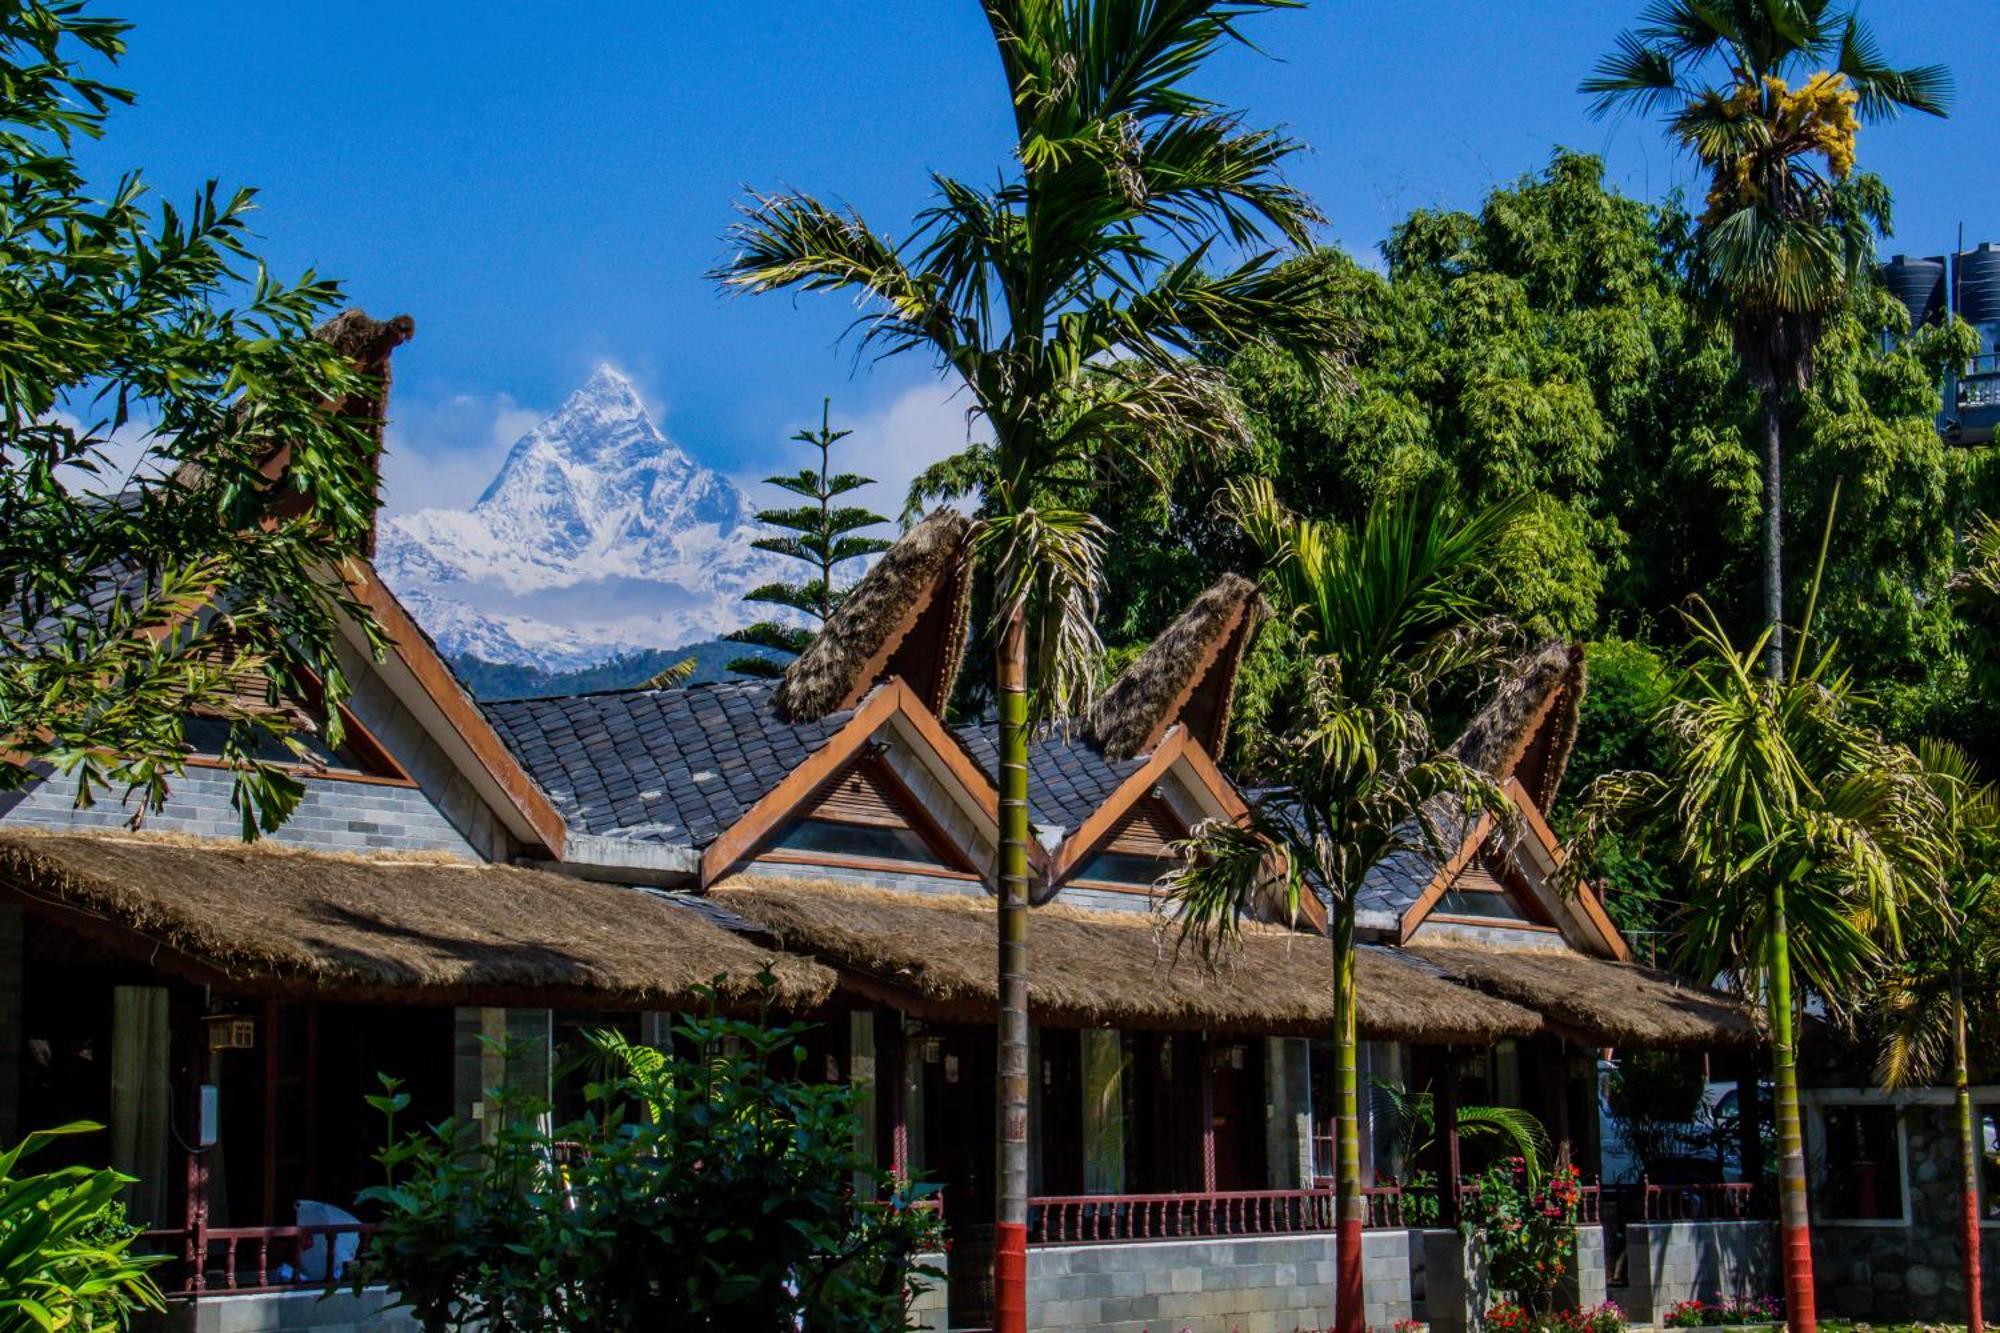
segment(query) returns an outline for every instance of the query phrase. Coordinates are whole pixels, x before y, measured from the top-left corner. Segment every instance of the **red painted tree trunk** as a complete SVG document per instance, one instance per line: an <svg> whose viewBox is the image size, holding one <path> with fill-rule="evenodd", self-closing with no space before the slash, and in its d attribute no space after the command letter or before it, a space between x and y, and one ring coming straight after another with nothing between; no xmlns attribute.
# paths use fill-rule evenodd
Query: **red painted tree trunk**
<svg viewBox="0 0 2000 1333"><path fill-rule="evenodd" d="M994 1305L995 1333L1027 1333L1027 1249L1029 1000L1027 966L1029 835L1028 807L1027 654L1025 614L1017 607L1003 624L996 648L1000 766L999 785L1000 861L998 919L998 1088Z"/></svg>
<svg viewBox="0 0 2000 1333"><path fill-rule="evenodd" d="M1953 974L1952 1012L1954 1047L1954 1077L1962 1171L1962 1239L1967 1300L1968 1333L1983 1333L1983 1281L1981 1248L1982 1238L1979 1197L1980 1148L1977 1123L1970 1091L1966 1009L1960 976Z"/></svg>

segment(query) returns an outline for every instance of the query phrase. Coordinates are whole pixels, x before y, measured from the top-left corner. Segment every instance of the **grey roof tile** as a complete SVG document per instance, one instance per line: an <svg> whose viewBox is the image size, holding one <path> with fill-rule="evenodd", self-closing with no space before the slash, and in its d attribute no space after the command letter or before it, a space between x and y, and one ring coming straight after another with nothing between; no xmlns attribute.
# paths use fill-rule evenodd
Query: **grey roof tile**
<svg viewBox="0 0 2000 1333"><path fill-rule="evenodd" d="M848 721L852 711L841 711L809 724L782 722L770 708L772 681L732 681L663 690L632 690L486 704L485 714L572 827L580 831L702 848L719 836Z"/></svg>

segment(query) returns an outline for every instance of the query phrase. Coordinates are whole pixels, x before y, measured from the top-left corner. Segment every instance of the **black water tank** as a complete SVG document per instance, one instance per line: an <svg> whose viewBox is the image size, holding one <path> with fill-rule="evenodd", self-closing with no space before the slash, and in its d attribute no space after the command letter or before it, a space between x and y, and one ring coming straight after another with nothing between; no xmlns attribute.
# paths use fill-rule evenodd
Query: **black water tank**
<svg viewBox="0 0 2000 1333"><path fill-rule="evenodd" d="M1912 329L1941 319L1944 309L1946 263L1943 257L1915 258L1899 255L1878 268L1879 276L1888 289L1908 310Z"/></svg>
<svg viewBox="0 0 2000 1333"><path fill-rule="evenodd" d="M1957 256L1956 299L1958 314L1970 323L1977 324L2000 320L2000 245L1989 242Z"/></svg>

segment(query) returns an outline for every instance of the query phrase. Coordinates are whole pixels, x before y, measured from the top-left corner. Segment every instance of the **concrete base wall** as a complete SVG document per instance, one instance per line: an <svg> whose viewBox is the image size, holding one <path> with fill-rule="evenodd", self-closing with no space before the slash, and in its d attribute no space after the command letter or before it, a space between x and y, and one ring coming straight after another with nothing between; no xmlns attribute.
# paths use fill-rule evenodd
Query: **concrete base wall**
<svg viewBox="0 0 2000 1333"><path fill-rule="evenodd" d="M1768 1222L1682 1222L1676 1223L1633 1224L1627 1227L1627 1286L1614 1294L1633 1323L1655 1323L1673 1305L1684 1300L1748 1300L1781 1292L1782 1276L1777 1257L1775 1224Z"/></svg>
<svg viewBox="0 0 2000 1333"><path fill-rule="evenodd" d="M1330 1235L1037 1248L1029 1252L1029 1327L1037 1333L1156 1333L1161 1329L1199 1333L1284 1333L1332 1326L1335 1293L1334 1241ZM1378 1329L1410 1317L1410 1231L1369 1231L1364 1237L1366 1323Z"/></svg>
<svg viewBox="0 0 2000 1333"><path fill-rule="evenodd" d="M404 1311L386 1311L392 1297L384 1290L372 1289L357 1295L343 1292L329 1297L313 1291L202 1297L199 1301L171 1302L168 1314L142 1317L132 1325L140 1333L280 1333L306 1329L316 1333L421 1333L421 1326Z"/></svg>
<svg viewBox="0 0 2000 1333"><path fill-rule="evenodd" d="M948 1328L947 1313L947 1277L942 1276L932 1279L920 1279L928 1284L916 1294L909 1307L910 1322L918 1329L930 1333L941 1333ZM948 1274L948 1259L943 1253L917 1255L916 1266L935 1269L941 1274Z"/></svg>
<svg viewBox="0 0 2000 1333"><path fill-rule="evenodd" d="M1491 1288L1482 1245L1477 1239L1468 1239L1455 1229L1431 1229L1420 1232L1424 1251L1425 1291L1424 1317L1432 1333L1470 1333L1482 1327L1485 1313L1498 1299Z"/></svg>

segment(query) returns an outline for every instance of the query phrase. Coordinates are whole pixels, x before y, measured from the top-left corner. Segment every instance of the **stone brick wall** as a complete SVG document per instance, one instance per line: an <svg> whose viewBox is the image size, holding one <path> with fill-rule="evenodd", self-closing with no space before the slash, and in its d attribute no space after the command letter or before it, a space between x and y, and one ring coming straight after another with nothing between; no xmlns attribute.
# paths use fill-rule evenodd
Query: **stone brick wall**
<svg viewBox="0 0 2000 1333"><path fill-rule="evenodd" d="M1159 1333L1160 1329L1196 1333L1290 1333L1332 1326L1334 1295L1334 1242L1330 1234L1222 1240L1040 1248L1029 1251L1029 1328L1040 1333ZM1409 1316L1410 1232L1370 1231L1364 1236L1364 1273L1368 1325L1380 1329Z"/></svg>
<svg viewBox="0 0 2000 1333"><path fill-rule="evenodd" d="M296 813L273 837L273 841L327 851L362 853L382 850L443 851L473 859L480 854L419 789L327 779L307 779L305 795ZM144 819L145 830L232 840L240 836L240 819L230 804L231 779L226 772L194 768L172 782L172 794L165 809ZM58 778L0 799L0 824L96 831L123 831L129 827L131 810L107 800L88 810L74 809L74 785Z"/></svg>
<svg viewBox="0 0 2000 1333"><path fill-rule="evenodd" d="M391 1298L384 1289L370 1289L358 1294L343 1292L326 1298L316 1291L205 1297L196 1302L174 1302L167 1314L142 1317L133 1324L136 1333L263 1333L288 1333L292 1330L310 1330L314 1333L421 1333L421 1326L404 1311L384 1312Z"/></svg>
<svg viewBox="0 0 2000 1333"><path fill-rule="evenodd" d="M946 1314L948 1285L946 1276L927 1280L931 1284L919 1292L912 1301L909 1310L912 1325L926 1333L942 1333L949 1328ZM918 1266L933 1268L942 1274L948 1274L948 1262L945 1254L927 1254L917 1256L916 1262Z"/></svg>
<svg viewBox="0 0 2000 1333"><path fill-rule="evenodd" d="M1966 1304L1960 1234L1959 1160L1954 1107L1948 1104L1912 1104L1903 1110L1909 1214L1908 1225L1845 1225L1817 1220L1813 1228L1815 1277L1822 1313L1857 1319L1934 1320L1965 1323ZM2000 1282L1990 1275L2000 1272L2000 1228L1983 1228L1986 1317L2000 1320Z"/></svg>
<svg viewBox="0 0 2000 1333"><path fill-rule="evenodd" d="M1634 1323L1653 1323L1673 1305L1684 1300L1751 1299L1775 1294L1783 1290L1773 1222L1679 1222L1675 1223L1630 1224L1626 1229L1627 1285L1609 1292Z"/></svg>

